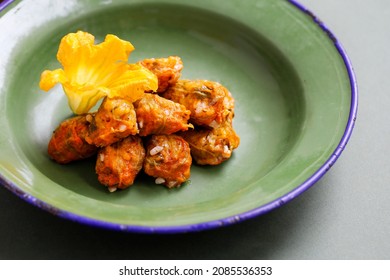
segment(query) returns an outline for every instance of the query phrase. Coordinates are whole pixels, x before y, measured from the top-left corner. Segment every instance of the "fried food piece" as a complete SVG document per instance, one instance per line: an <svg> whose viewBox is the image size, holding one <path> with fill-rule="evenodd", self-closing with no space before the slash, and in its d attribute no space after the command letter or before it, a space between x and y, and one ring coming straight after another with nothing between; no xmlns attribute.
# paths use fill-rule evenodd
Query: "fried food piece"
<svg viewBox="0 0 390 280"><path fill-rule="evenodd" d="M85 141L85 137L88 131L89 124L86 119L86 115L82 115L73 117L62 122L55 130L48 144L48 153L51 158L57 162L61 164L65 164L70 162L87 158L93 156L97 151L97 147L89 144Z"/></svg>
<svg viewBox="0 0 390 280"><path fill-rule="evenodd" d="M233 150L239 147L240 139L232 127L232 123L227 121L212 129L206 128L198 128L180 133L180 134L189 144L191 148L191 154L195 162L200 165L217 165L225 161L231 157Z"/></svg>
<svg viewBox="0 0 390 280"><path fill-rule="evenodd" d="M93 144L99 147L107 146L125 138L130 135L134 135L138 133L138 129L136 120L136 116L133 104L125 99L119 98L108 98L106 97L95 114L90 114L87 118L90 122L88 133L86 140L89 144Z"/></svg>
<svg viewBox="0 0 390 280"><path fill-rule="evenodd" d="M139 62L138 63L145 67L157 76L158 82L158 87L157 92L160 93L166 91L168 87L172 86L177 82L181 75L181 72L183 68L183 63L180 57L176 56L170 56L167 58L155 58L145 59Z"/></svg>
<svg viewBox="0 0 390 280"><path fill-rule="evenodd" d="M95 169L100 183L108 187L109 191L112 192L118 189L123 189L127 188L133 184L136 177L142 168L143 163L145 156L145 151L142 140L139 136L129 136L126 138L113 144L100 149L98 153Z"/></svg>
<svg viewBox="0 0 390 280"><path fill-rule="evenodd" d="M146 94L143 98L134 103L139 130L139 136L145 136L153 134L171 134L180 131L184 131L193 126L187 123L190 117L190 111L188 110L182 105L166 99L156 94Z"/></svg>
<svg viewBox="0 0 390 280"><path fill-rule="evenodd" d="M171 135L153 135L148 141L146 145L146 155L144 163L144 172L149 175L156 178L156 184L162 184L170 188L178 187L184 182L188 180L190 176L190 169L192 161L189 144L181 137L173 134Z"/></svg>
<svg viewBox="0 0 390 280"><path fill-rule="evenodd" d="M234 99L228 90L220 84L216 82L204 80L179 80L175 85L171 87L165 92L160 95L165 98L181 104L191 111L191 115L190 122L196 125L213 127L227 120L232 120L234 113Z"/></svg>

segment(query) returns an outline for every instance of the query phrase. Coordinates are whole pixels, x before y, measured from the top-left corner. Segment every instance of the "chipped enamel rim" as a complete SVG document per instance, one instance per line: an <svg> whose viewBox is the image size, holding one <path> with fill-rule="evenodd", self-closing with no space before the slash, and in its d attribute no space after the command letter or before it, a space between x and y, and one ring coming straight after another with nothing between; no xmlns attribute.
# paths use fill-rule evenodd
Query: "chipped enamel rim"
<svg viewBox="0 0 390 280"><path fill-rule="evenodd" d="M287 203L307 190L321 178L326 173L327 173L340 156L351 136L356 120L358 104L358 92L356 79L352 65L345 51L336 37L323 22L318 19L311 11L295 0L288 0L288 2L302 12L310 16L315 24L322 29L333 42L336 48L343 60L348 73L351 89L351 100L349 118L343 135L337 147L325 163L310 177L292 191L269 203L249 211L222 219L195 224L175 226L163 226L157 227L130 225L124 225L108 222L100 221L74 214L54 207L22 191L17 185L0 175L0 184L2 185L19 197L32 204L59 217L78 222L83 224L115 230L142 233L163 233L165 234L190 232L206 230L220 227L232 224L262 215ZM6 8L14 0L5 0L0 5L0 11Z"/></svg>

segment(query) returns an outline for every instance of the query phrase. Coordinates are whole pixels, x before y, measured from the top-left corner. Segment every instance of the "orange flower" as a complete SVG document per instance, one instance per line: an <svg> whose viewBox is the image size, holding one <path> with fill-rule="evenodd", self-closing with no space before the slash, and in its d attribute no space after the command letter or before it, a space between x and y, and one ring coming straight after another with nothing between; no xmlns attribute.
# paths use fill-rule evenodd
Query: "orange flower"
<svg viewBox="0 0 390 280"><path fill-rule="evenodd" d="M129 42L119 39L117 36L109 34L102 43L94 46L94 36L86 32L79 31L76 33L70 33L62 38L57 55L57 58L64 68L51 71L46 69L41 75L40 88L45 91L49 91L56 83L61 83L68 100L69 105L73 112L77 114L87 113L100 99L106 96L111 98L116 97L121 97L133 102L143 97L145 91L156 91L158 86L157 77L147 69L137 64L128 64L128 58L130 54L134 49L133 45Z"/></svg>

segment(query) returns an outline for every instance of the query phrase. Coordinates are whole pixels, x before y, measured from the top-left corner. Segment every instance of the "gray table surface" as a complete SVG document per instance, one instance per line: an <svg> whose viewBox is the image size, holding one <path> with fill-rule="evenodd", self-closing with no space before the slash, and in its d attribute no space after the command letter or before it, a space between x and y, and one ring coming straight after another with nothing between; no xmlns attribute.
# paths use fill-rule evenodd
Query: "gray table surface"
<svg viewBox="0 0 390 280"><path fill-rule="evenodd" d="M390 259L390 155L389 151L390 133L390 2L386 0L300 0L303 4L315 13L336 35L346 50L353 64L359 87L359 108L357 122L351 139L341 157L327 174L309 190L288 204L265 215L228 227L205 232L174 235L142 235L108 231L89 227L58 218L26 203L4 188L0 187L0 259Z"/></svg>

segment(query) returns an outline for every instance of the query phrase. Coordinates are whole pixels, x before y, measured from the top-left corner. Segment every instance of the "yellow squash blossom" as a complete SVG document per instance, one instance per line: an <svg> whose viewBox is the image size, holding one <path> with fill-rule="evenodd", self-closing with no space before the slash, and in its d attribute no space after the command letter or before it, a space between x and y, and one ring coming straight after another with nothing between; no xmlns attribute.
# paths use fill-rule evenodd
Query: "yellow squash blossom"
<svg viewBox="0 0 390 280"><path fill-rule="evenodd" d="M116 97L126 98L132 102L141 98L145 91L156 91L158 86L157 77L147 69L137 64L128 64L128 58L130 54L134 49L133 45L129 42L119 39L117 36L109 34L101 44L94 45L94 36L86 32L79 31L76 33L70 33L62 38L57 55L57 58L64 68L51 71L46 69L41 75L40 88L45 91L49 91L56 83L61 83L68 99L69 105L73 112L77 114L87 113L101 98L107 96L111 98Z"/></svg>

